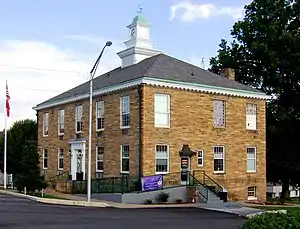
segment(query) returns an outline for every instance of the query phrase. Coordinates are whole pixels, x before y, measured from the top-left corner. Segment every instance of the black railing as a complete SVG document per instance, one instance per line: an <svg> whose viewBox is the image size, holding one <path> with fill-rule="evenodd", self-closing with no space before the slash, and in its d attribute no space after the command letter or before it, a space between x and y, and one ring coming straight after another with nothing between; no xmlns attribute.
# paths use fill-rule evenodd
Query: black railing
<svg viewBox="0 0 300 229"><path fill-rule="evenodd" d="M222 186L221 186L204 172L205 171L199 170L194 170L193 172L193 176L203 185L208 189L218 196L219 198L220 196L220 192L224 191L223 190Z"/></svg>
<svg viewBox="0 0 300 229"><path fill-rule="evenodd" d="M206 187L198 180L191 174L193 173L189 173L190 183L191 185L196 186L196 190L199 195L200 193L200 196L205 200L203 201L207 203L208 199L208 188Z"/></svg>

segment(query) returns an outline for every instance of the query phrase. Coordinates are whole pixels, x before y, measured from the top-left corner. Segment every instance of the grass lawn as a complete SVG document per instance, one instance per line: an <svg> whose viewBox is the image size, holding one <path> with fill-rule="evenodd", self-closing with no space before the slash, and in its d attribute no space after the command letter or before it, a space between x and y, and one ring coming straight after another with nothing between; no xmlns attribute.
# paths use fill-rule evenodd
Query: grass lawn
<svg viewBox="0 0 300 229"><path fill-rule="evenodd" d="M49 194L45 194L44 193L43 198L56 199L67 200L69 199L65 198L53 195ZM33 196L41 197L41 193L37 193Z"/></svg>
<svg viewBox="0 0 300 229"><path fill-rule="evenodd" d="M299 214L300 214L300 207L295 207L279 206L274 207L258 206L253 207L256 208L264 210L287 210L288 213Z"/></svg>

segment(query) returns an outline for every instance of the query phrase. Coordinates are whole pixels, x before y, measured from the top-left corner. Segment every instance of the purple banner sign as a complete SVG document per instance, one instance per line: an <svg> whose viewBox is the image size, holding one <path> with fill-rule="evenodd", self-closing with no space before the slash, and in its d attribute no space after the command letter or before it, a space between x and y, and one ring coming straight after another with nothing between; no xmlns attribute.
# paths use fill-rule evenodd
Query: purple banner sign
<svg viewBox="0 0 300 229"><path fill-rule="evenodd" d="M163 186L163 176L161 175L154 175L156 176L152 176L142 177L141 179L142 187L142 191L158 190L162 188Z"/></svg>

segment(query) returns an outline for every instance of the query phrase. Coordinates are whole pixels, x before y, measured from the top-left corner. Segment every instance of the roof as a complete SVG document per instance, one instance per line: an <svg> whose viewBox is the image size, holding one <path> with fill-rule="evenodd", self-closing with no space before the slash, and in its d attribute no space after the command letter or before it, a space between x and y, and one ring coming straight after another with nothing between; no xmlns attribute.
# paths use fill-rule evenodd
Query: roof
<svg viewBox="0 0 300 229"><path fill-rule="evenodd" d="M162 53L146 59L142 61L124 68L119 67L95 78L93 82L93 90L101 89L131 81L143 77L150 77L153 79L168 82L172 81L181 84L187 83L190 85L206 85L207 87L211 87L236 90L248 92L254 94L258 93L264 95L261 91L245 85L198 67ZM52 98L37 105L37 107L63 100L80 95L89 93L89 81L88 81L74 88Z"/></svg>
<svg viewBox="0 0 300 229"><path fill-rule="evenodd" d="M142 14L138 14L140 15L135 16L132 22L132 25L137 25L135 24L142 25L147 25L145 26L149 25L147 20Z"/></svg>

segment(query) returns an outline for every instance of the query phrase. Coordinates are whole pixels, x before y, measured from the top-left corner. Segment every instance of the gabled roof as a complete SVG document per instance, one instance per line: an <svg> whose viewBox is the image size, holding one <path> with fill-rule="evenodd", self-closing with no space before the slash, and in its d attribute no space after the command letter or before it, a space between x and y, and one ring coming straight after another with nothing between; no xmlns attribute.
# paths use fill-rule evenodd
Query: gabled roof
<svg viewBox="0 0 300 229"><path fill-rule="evenodd" d="M267 96L260 91L227 78L210 72L193 65L161 53L155 56L146 59L136 64L123 68L119 67L95 78L93 82L93 91L98 90L128 82L144 77L166 82L175 82L178 84L200 85L218 89L233 90L241 91L247 93L254 94L258 94L262 96ZM33 109L37 109L40 107L45 107L60 101L62 105L66 99L83 95L88 95L89 91L89 81L88 81L76 87L39 104Z"/></svg>

